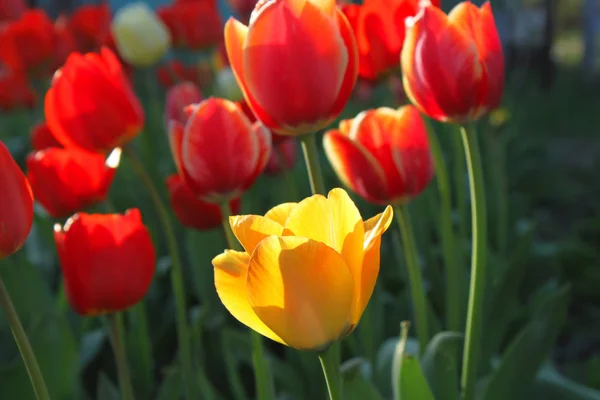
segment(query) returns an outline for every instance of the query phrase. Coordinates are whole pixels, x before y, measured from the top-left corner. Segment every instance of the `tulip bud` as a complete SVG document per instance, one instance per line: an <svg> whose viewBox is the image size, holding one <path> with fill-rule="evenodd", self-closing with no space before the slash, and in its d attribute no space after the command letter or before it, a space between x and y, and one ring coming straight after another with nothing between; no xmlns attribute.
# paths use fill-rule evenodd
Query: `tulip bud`
<svg viewBox="0 0 600 400"><path fill-rule="evenodd" d="M145 3L138 2L127 5L118 11L112 23L111 29L119 52L125 61L137 67L148 67L154 65L163 57L170 47L170 34L167 28L163 23Z"/></svg>
<svg viewBox="0 0 600 400"><path fill-rule="evenodd" d="M12 157L6 146L0 140L0 259L1 259L17 251L24 243L31 229L33 218L33 198L32 191L29 184L22 171Z"/></svg>

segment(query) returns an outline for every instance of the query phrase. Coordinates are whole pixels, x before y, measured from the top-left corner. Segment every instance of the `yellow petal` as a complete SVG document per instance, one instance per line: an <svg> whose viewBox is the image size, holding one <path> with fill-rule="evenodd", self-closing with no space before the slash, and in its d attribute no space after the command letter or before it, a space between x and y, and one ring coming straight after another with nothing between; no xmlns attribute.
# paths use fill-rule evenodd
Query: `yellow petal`
<svg viewBox="0 0 600 400"><path fill-rule="evenodd" d="M281 236L283 232L283 226L265 217L253 215L242 215L240 216L231 216L229 219L232 230L237 239L242 245L248 254L252 254L255 248L261 240L268 236L273 235Z"/></svg>
<svg viewBox="0 0 600 400"><path fill-rule="evenodd" d="M261 242L251 257L247 281L248 300L257 316L291 347L304 350L321 350L347 332L354 289L353 278L346 264L339 254L324 244L306 238L289 236L284 237L270 236Z"/></svg>
<svg viewBox="0 0 600 400"><path fill-rule="evenodd" d="M285 223L291 211L298 203L292 202L288 203L284 203L276 206L271 209L265 214L265 218L270 219L280 224L280 225L285 226Z"/></svg>
<svg viewBox="0 0 600 400"><path fill-rule="evenodd" d="M315 195L300 202L291 212L286 222L284 235L292 234L296 236L303 236L323 243L335 250L341 255L353 275L359 275L362 268L363 260L364 226L363 221L357 208L344 189L337 188L330 191L327 198L320 195Z"/></svg>
<svg viewBox="0 0 600 400"><path fill-rule="evenodd" d="M215 257L212 262L214 267L215 278L215 285L218 295L226 309L240 322L264 336L283 344L287 344L261 321L253 310L248 301L246 286L248 268L250 257L247 253L227 250L225 252Z"/></svg>
<svg viewBox="0 0 600 400"><path fill-rule="evenodd" d="M360 288L354 302L354 306L351 319L354 326L358 323L369 301L374 289L378 276L380 265L380 253L381 237L391 224L393 216L393 207L387 206L384 212L364 222L365 231L364 254L363 266L360 274L354 276L355 284Z"/></svg>

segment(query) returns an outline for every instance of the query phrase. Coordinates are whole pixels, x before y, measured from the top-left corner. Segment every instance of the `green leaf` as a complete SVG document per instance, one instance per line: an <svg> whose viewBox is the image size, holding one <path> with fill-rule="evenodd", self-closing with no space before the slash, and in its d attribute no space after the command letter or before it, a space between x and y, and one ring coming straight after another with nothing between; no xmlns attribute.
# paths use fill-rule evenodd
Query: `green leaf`
<svg viewBox="0 0 600 400"><path fill-rule="evenodd" d="M132 379L132 383L136 393L142 398L150 398L150 394L154 388L153 371L153 367L154 363L153 359L151 338L147 318L147 314L146 301L143 300L127 311L128 328L126 332L127 350Z"/></svg>
<svg viewBox="0 0 600 400"><path fill-rule="evenodd" d="M3 268L0 272L35 353L50 394L53 399L66 399L73 398L78 371L78 362L77 347L65 316L57 312L54 301L39 271L26 260L22 252L11 258L13 265ZM0 312L0 336L3 340L0 352L0 398L26 400L34 398L29 378L11 334L7 329L3 314Z"/></svg>
<svg viewBox="0 0 600 400"><path fill-rule="evenodd" d="M430 388L423 374L419 361L415 358L411 356L405 356L402 361L400 371L400 381L399 390L400 396L398 400L435 400Z"/></svg>
<svg viewBox="0 0 600 400"><path fill-rule="evenodd" d="M485 389L483 399L488 400L500 400L524 398L527 389L534 381L537 371L548 356L566 319L570 287L566 285L556 291L555 295L545 303L512 341L505 352L498 368L493 372Z"/></svg>
<svg viewBox="0 0 600 400"><path fill-rule="evenodd" d="M102 328L98 328L88 332L84 335L81 341L79 358L80 368L82 370L93 360L100 351L107 338L106 330Z"/></svg>
<svg viewBox="0 0 600 400"><path fill-rule="evenodd" d="M97 400L120 400L120 395L119 391L117 387L104 372L100 372L98 378L96 397Z"/></svg>
<svg viewBox="0 0 600 400"><path fill-rule="evenodd" d="M458 357L463 339L463 334L451 331L437 333L430 342L421 360L421 365L424 374L428 382L431 387L436 399L441 400L456 400L459 398L458 377Z"/></svg>
<svg viewBox="0 0 600 400"><path fill-rule="evenodd" d="M527 398L535 399L554 400L600 400L600 391L595 390L575 382L559 374L554 367L550 365L545 365L538 374L535 382Z"/></svg>
<svg viewBox="0 0 600 400"><path fill-rule="evenodd" d="M177 400L181 398L182 394L182 378L180 369L175 367L170 367L165 370L165 375L158 389L158 392L155 399L158 400Z"/></svg>
<svg viewBox="0 0 600 400"><path fill-rule="evenodd" d="M374 379L377 386L384 397L392 397L392 388L390 379L392 375L392 365L395 351L398 341L398 337L394 337L386 340L380 345L375 366L375 370ZM405 348L405 353L408 354L414 355L418 354L418 341L414 338L408 338Z"/></svg>
<svg viewBox="0 0 600 400"><path fill-rule="evenodd" d="M369 372L371 367L368 362L361 358L353 358L343 363L341 367L341 371L343 383L343 393L344 400L362 400L366 399L373 400L383 400L383 398L371 381L368 378Z"/></svg>

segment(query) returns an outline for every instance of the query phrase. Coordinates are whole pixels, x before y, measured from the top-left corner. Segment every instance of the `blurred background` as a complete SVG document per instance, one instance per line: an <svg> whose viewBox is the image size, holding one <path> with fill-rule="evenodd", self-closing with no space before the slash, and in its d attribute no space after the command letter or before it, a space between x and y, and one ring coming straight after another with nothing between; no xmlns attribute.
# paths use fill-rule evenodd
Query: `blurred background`
<svg viewBox="0 0 600 400"><path fill-rule="evenodd" d="M600 0L491 0L498 28L505 46L507 77L503 107L491 114L485 131L487 146L483 163L503 163L505 174L501 178L508 194L508 244L516 263L524 272L512 294L523 307L512 309L505 341L517 332L536 306L565 283L571 284L571 296L567 316L550 357L560 373L584 385L600 390L600 178L600 64ZM295 196L309 194L303 162L298 162L293 170L296 186L264 177L244 198L244 209L263 209L289 199L292 190ZM27 244L25 258L33 265L40 267L53 292L59 290L55 253L49 237L52 223L51 219L37 218L32 237ZM83 351L77 352L83 375L90 386L96 387L99 365L110 363L110 353L101 333L92 336L94 325L86 321ZM28 137L21 132L23 118L42 119L42 110L39 106L32 115L0 113L1 137L21 162L28 150ZM165 363L172 357L173 332L172 309L170 302L150 317L155 328L155 357ZM196 264L207 263L220 247L221 234L180 233L182 244ZM148 214L154 213L146 196L131 189L128 183L135 180L125 167L114 185L124 190L112 190L111 199L120 209L135 204ZM0 323L0 399L19 399L3 392L16 376L10 374L16 355L12 346L2 346L11 340L10 332ZM43 7L52 17L69 13L84 3L74 0L29 0L30 7ZM343 115L349 117L366 108L395 102L376 88L369 99L352 102ZM160 290L159 285L167 287L166 260L162 269L159 263L157 282L150 296L154 305L168 300L168 290ZM384 285L393 293L405 290L405 283L396 268ZM210 272L202 277L194 277L190 285L200 293L212 290ZM161 160L152 160L161 176L175 169L166 149ZM144 77L136 76L136 87L146 105L152 95ZM327 188L340 185L323 157ZM9 273L7 280L34 279L30 269ZM387 263L391 264L403 258L393 254L393 244L382 250ZM395 320L380 336L384 338L398 334ZM372 216L377 209L362 202L363 216ZM22 303L30 301L33 315L37 306L29 298L32 288L23 295ZM204 328L209 332L223 322L216 317ZM110 0L113 13L128 0ZM219 6L224 17L230 14L229 5L221 0ZM430 281L430 296L435 297L436 280L428 275ZM445 132L439 131L444 148L451 148ZM450 10L457 2L443 0L443 9ZM162 115L155 115L148 120L162 126ZM275 194L272 188L274 182L286 188ZM165 5L169 1L148 1L153 6ZM397 313L407 315L408 306L402 305ZM497 218L494 207L490 207L490 220ZM157 222L150 217L148 223L155 231ZM488 195L492 203L498 200L493 193ZM430 250L421 244L421 252L425 254ZM422 244L428 232L420 232ZM203 242L202 250L192 243ZM61 357L65 353L57 352L52 357ZM59 331L63 325L52 325Z"/></svg>

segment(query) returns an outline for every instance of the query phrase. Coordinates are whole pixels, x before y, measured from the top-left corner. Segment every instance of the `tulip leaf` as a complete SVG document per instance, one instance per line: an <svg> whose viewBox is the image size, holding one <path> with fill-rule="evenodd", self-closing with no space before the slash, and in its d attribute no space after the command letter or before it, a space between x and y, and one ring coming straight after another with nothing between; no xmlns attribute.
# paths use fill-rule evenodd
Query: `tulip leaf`
<svg viewBox="0 0 600 400"><path fill-rule="evenodd" d="M425 352L421 359L421 365L424 374L437 400L457 400L459 397L458 380L458 356L463 339L463 334L456 332L451 332L447 331L436 334L429 343Z"/></svg>
<svg viewBox="0 0 600 400"><path fill-rule="evenodd" d="M13 265L1 269L0 274L11 296L12 301L27 334L46 382L51 397L57 399L72 398L75 388L78 363L77 346L65 316L58 313L55 307L55 303L39 271L27 261L22 251L9 259ZM0 336L4 345L0 357L0 398L26 400L34 398L29 377L18 352L16 345L4 320L3 313L0 313ZM5 258L0 265L5 266Z"/></svg>
<svg viewBox="0 0 600 400"><path fill-rule="evenodd" d="M388 398L392 396L392 387L390 383L390 378L392 375L392 366L396 347L399 340L398 337L394 337L385 340L380 346L377 356L377 360L375 364L374 380L383 396ZM404 352L405 354L416 355L418 354L418 341L414 338L408 338L406 343Z"/></svg>
<svg viewBox="0 0 600 400"><path fill-rule="evenodd" d="M600 391L590 388L575 382L559 374L552 365L547 365L542 368L538 374L535 383L527 397L532 399L536 398L547 400L600 400Z"/></svg>
<svg viewBox="0 0 600 400"><path fill-rule="evenodd" d="M104 372L100 372L98 378L96 394L96 400L119 400L120 396L118 387L112 382Z"/></svg>
<svg viewBox="0 0 600 400"><path fill-rule="evenodd" d="M534 380L537 372L551 350L566 318L570 288L568 284L557 290L552 298L548 299L544 305L540 307L530 320L510 343L506 350L498 367L492 374L484 390L483 400L499 400L523 398L523 395Z"/></svg>
<svg viewBox="0 0 600 400"><path fill-rule="evenodd" d="M343 363L341 367L341 371L343 382L343 391L345 400L361 400L365 399L374 400L383 400L383 398L368 377L371 368L368 362L361 358L353 358Z"/></svg>
<svg viewBox="0 0 600 400"><path fill-rule="evenodd" d="M84 369L96 356L99 353L107 339L106 329L95 329L86 333L81 340L79 357L80 369Z"/></svg>
<svg viewBox="0 0 600 400"><path fill-rule="evenodd" d="M177 400L181 398L182 394L182 378L180 369L175 367L168 367L164 372L165 375L158 389L157 394L155 398L157 400Z"/></svg>
<svg viewBox="0 0 600 400"><path fill-rule="evenodd" d="M402 361L400 366L399 391L399 400L412 400L416 399L423 400L435 400L428 383L424 376L419 362L415 357L409 356L405 356Z"/></svg>

